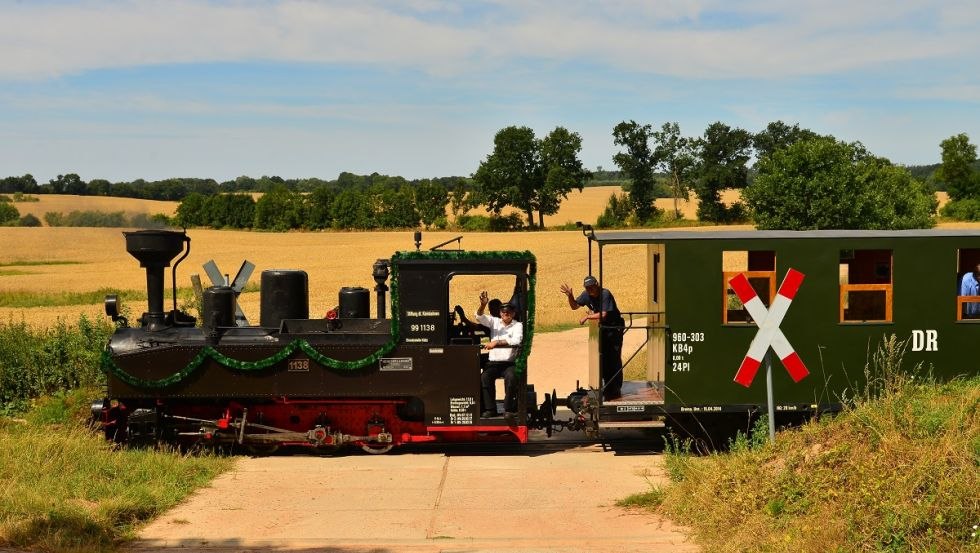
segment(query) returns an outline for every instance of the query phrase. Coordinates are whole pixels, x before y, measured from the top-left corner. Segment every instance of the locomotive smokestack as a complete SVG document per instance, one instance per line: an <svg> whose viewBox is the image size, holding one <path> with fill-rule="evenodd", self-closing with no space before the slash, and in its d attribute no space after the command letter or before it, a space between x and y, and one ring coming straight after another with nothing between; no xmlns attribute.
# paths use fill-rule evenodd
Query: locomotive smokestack
<svg viewBox="0 0 980 553"><path fill-rule="evenodd" d="M165 314L163 309L164 293L164 268L169 266L171 261L182 251L184 242L189 240L185 232L158 230L144 230L132 232L124 232L127 252L134 256L146 270L148 302L148 312L143 315L142 324L152 331L165 328Z"/></svg>

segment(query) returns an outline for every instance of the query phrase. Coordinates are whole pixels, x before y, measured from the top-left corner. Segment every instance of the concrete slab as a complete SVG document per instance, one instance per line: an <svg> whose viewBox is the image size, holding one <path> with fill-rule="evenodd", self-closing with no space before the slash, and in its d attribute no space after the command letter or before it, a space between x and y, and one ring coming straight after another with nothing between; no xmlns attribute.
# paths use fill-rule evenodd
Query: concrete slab
<svg viewBox="0 0 980 553"><path fill-rule="evenodd" d="M533 455L512 454L464 455L437 452L388 456L242 458L234 470L145 528L133 551L156 551L174 547L208 551L329 551L333 552L570 551L698 551L679 527L647 513L628 511L615 506L615 501L663 479L662 458L656 455L622 456L591 445Z"/></svg>

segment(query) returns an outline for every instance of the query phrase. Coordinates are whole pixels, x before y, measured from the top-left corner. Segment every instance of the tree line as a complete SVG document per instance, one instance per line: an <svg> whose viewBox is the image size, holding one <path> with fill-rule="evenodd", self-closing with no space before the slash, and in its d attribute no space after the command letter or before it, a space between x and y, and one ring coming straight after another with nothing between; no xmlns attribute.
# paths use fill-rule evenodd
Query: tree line
<svg viewBox="0 0 980 553"><path fill-rule="evenodd" d="M559 126L539 139L528 126L508 126L495 133L493 148L471 176L408 180L400 176L340 174L336 180L239 177L219 184L212 179L182 178L114 183L99 178L86 183L76 174L60 175L41 187L31 175L0 179L0 192L105 195L181 201L174 223L189 226L283 230L301 228L375 229L448 226L450 213L454 224L471 231L543 226L545 215L554 215L568 194L589 184L622 183L624 194L611 197L597 223L601 226L638 226L656 224L680 217L679 202L695 192L699 198L698 219L705 222L728 223L753 220L761 228L905 228L931 226L936 207L933 189L948 189L952 201L942 214L954 218L980 219L980 185L976 149L965 133L951 137L940 144L943 162L926 173L921 168L911 171L871 152L859 142L849 143L777 120L756 133L715 121L699 136L684 136L677 122L665 122L658 128L631 120L618 123L611 131L618 150L612 160L618 170L586 169L579 158L583 141L578 133ZM720 200L723 189L741 189L743 201L727 206ZM674 210L666 213L655 207L657 197L674 197ZM466 217L467 210L483 205L491 217ZM517 209L525 217L501 215L505 208ZM263 192L258 200L246 192Z"/></svg>

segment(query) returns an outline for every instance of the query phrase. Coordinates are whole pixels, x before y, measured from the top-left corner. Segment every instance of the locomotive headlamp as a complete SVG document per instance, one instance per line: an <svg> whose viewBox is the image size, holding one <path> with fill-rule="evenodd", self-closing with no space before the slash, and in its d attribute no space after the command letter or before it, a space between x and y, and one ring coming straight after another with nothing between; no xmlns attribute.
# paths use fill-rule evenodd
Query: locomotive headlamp
<svg viewBox="0 0 980 553"><path fill-rule="evenodd" d="M105 295L104 306L106 315L110 317L114 323L123 320L123 324L127 324L126 318L119 314L119 301L117 295L113 294L114 295Z"/></svg>
<svg viewBox="0 0 980 553"><path fill-rule="evenodd" d="M106 314L110 317L115 321L118 317L119 312L118 309L118 295L106 295L104 302L105 310Z"/></svg>

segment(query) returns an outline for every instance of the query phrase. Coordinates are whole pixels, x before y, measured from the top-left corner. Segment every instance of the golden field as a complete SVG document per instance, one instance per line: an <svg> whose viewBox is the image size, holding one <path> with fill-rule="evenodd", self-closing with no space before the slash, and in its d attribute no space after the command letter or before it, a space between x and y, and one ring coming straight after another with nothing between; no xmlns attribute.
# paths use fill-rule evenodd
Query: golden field
<svg viewBox="0 0 980 553"><path fill-rule="evenodd" d="M362 286L372 290L371 266L377 258L389 258L394 251L414 248L411 231L383 232L315 232L265 233L261 232L198 230L188 231L192 239L191 254L178 270L178 286L188 289L192 272L203 275L202 264L212 258L224 272L234 274L246 257L258 266L250 282L258 283L260 270L291 268L307 270L310 278L310 316L321 314L337 303L337 291L344 286ZM145 274L126 252L121 229L91 228L32 228L0 227L0 295L21 292L85 292L107 288L142 291L145 287ZM577 321L557 289L563 281L578 289L587 270L585 239L579 231L550 231L526 233L464 233L463 248L470 250L531 250L538 258L538 322L548 326ZM614 293L623 311L641 311L643 306L644 275L637 269L645 264L642 246L621 247L607 258L605 282ZM16 203L22 214L28 206L36 213L82 209L173 214L177 203L117 198L42 195L40 202ZM610 195L620 187L594 187L570 194L558 215L545 218L546 225L580 221L594 222ZM93 317L104 317L101 304L54 307L22 308L0 307L0 320L23 319L38 325L49 325L60 317L73 322L81 312ZM475 309L479 284L463 278L451 301L462 304L469 314ZM241 305L252 321L258 320L259 293L242 294ZM423 249L456 236L456 232L426 232ZM680 202L685 217L693 219L697 201ZM72 261L69 265L28 265L8 266L12 263ZM658 199L658 207L672 210L672 199ZM946 227L977 228L977 223L942 224ZM128 306L136 316L145 310L145 304ZM736 199L738 191L730 191L722 197L727 203ZM491 296L504 297L510 291L490 289ZM939 201L945 204L945 194L939 193Z"/></svg>
<svg viewBox="0 0 980 553"><path fill-rule="evenodd" d="M150 215L161 213L170 216L175 215L179 202L110 197L45 194L31 195L38 198L38 202L18 202L13 204L22 216L32 214L42 221L46 225L44 221L44 214L50 212L58 212L66 214L72 211L99 211L109 213L123 211L128 217L141 212Z"/></svg>
<svg viewBox="0 0 980 553"><path fill-rule="evenodd" d="M563 202L557 214L550 216L545 216L544 223L546 227L553 227L581 221L588 224L594 224L607 205L609 198L612 194L622 194L621 186L599 186L584 188L581 192L573 190ZM697 197L692 193L688 200L682 200L678 202L678 208L685 219L695 220L698 203ZM670 198L658 198L655 203L659 209L670 212L674 211L674 201ZM737 190L727 190L722 193L722 201L729 205L740 198ZM487 211L482 206L469 211L468 215L486 215ZM503 213L508 214L517 210L511 209L504 209Z"/></svg>
<svg viewBox="0 0 980 553"><path fill-rule="evenodd" d="M310 316L317 316L337 304L338 292L342 286L361 286L373 290L372 265L376 259L390 257L395 251L414 249L412 232L368 232L264 233L241 231L189 230L191 254L178 268L178 286L190 287L190 275L198 272L207 283L201 265L213 258L221 270L234 275L244 258L258 266L250 282L258 283L263 269L304 269L310 276ZM19 265L7 274L0 274L0 294L27 291L40 292L91 291L103 288L145 290L145 273L126 251L121 229L85 228L32 228L0 227L0 266L16 262L75 261L70 265ZM468 250L531 250L538 258L538 323L546 325L574 323L580 313L572 313L558 287L565 282L579 290L587 269L586 240L578 230L524 233L465 233L461 245ZM644 275L637 269L645 264L643 246L621 246L605 258L605 283L615 294L622 311L641 311L644 304ZM0 320L23 319L33 324L48 325L60 317L72 321L82 312L92 317L104 317L101 305L0 309ZM467 279L453 301L462 304L469 314L476 309L480 283ZM255 292L241 295L241 307L253 322L258 320L259 293ZM423 249L458 235L448 232L432 232L423 234ZM489 289L491 296L507 299L510 291L495 280L498 289ZM145 303L129 306L136 316L146 310ZM171 289L167 270L167 297Z"/></svg>

